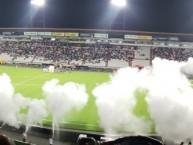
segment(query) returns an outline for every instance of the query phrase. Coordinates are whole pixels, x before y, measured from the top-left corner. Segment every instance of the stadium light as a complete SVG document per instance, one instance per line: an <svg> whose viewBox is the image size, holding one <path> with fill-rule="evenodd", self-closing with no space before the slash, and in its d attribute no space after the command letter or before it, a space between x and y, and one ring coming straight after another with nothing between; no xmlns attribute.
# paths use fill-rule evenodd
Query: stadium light
<svg viewBox="0 0 193 145"><path fill-rule="evenodd" d="M31 4L30 8L31 10L31 15L30 13L31 17L31 25L32 29L34 27L44 27L44 28L46 27L45 22L45 12L46 6L45 8L46 0L29 0L29 1ZM37 15L40 15L40 18L39 16L37 20Z"/></svg>
<svg viewBox="0 0 193 145"><path fill-rule="evenodd" d="M44 6L45 2L45 0L31 0L31 4L33 5L40 6Z"/></svg>
<svg viewBox="0 0 193 145"><path fill-rule="evenodd" d="M119 7L125 7L127 4L126 0L111 0L111 3L116 6Z"/></svg>
<svg viewBox="0 0 193 145"><path fill-rule="evenodd" d="M115 25L119 26L118 29L120 29L125 30L126 26L126 15L128 6L127 5L128 0L111 0L110 3L111 1L110 19L110 29L112 29L112 25L114 25L115 27ZM119 19L120 20L116 20L116 16L117 18L118 16L119 15L120 18L121 17L121 20ZM120 17L120 15L118 14L122 14L121 15ZM118 8L115 8L116 7Z"/></svg>

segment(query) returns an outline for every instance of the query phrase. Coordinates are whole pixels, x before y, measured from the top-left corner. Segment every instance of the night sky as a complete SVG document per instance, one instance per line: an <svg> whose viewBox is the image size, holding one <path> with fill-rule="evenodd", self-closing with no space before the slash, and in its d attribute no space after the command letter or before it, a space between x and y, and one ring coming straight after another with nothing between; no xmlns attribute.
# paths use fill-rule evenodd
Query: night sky
<svg viewBox="0 0 193 145"><path fill-rule="evenodd" d="M193 33L193 0L128 0L128 5L126 9L126 29L129 30L141 31L160 32L174 32L189 33ZM116 24L123 21L122 16L123 11L119 10L111 5L109 0L48 0L45 7L46 17L46 27L57 28L75 28L98 29L108 29L110 24L110 17L113 23L112 27L115 29L121 29L122 25ZM0 0L0 27L30 27L30 0Z"/></svg>

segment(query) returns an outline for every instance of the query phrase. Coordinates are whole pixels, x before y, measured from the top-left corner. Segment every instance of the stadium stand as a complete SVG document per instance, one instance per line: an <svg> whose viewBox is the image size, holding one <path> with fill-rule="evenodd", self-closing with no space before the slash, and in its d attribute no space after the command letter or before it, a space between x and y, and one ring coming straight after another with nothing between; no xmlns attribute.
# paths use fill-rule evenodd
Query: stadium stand
<svg viewBox="0 0 193 145"><path fill-rule="evenodd" d="M76 45L67 43L59 42L45 42L41 41L35 42L37 41L29 42L7 42L9 41L0 44L0 50L1 52L0 57L5 60L10 62L37 63L45 63L60 62L70 64L74 63L80 65L96 66L101 67L105 67L108 61L109 67L124 67L128 66L128 62L129 57L132 57L132 60L135 56L136 48L125 46L120 46L92 45L87 45L89 44L79 45L81 44ZM149 50L143 49L139 49L139 54L137 55L141 60L145 60L145 57L150 57L148 56ZM137 60L136 63L138 63Z"/></svg>
<svg viewBox="0 0 193 145"><path fill-rule="evenodd" d="M34 64L43 63L53 63L58 62L66 64L71 64L91 66L100 67L113 67L111 68L120 67L125 67L129 65L129 60L132 60L132 66L136 66L138 65L145 66L149 66L150 62L153 58L158 57L165 59L180 61L186 61L189 57L193 57L193 51L190 49L179 48L159 47L153 48L140 46L136 47L126 46L113 45L93 44L73 44L64 42L56 41L36 41L32 41L22 42L17 42L7 41L0 44L0 56L1 60L8 62L23 63L36 63ZM152 55L150 54L152 50Z"/></svg>
<svg viewBox="0 0 193 145"><path fill-rule="evenodd" d="M163 58L161 59L166 59L180 61L187 61L189 57L193 57L193 51L191 49L175 48L170 48L166 47L168 48L164 47L166 48L154 48L152 52L153 54L153 58L158 57Z"/></svg>
<svg viewBox="0 0 193 145"><path fill-rule="evenodd" d="M19 31L17 29L15 33L9 32L0 32L0 64L3 64L5 62L11 63L38 64L58 64L82 66L96 67L107 68L117 68L131 66L147 66L151 65L151 61L156 57L159 57L165 59L181 61L186 61L189 57L193 57L193 53L192 49L193 47L192 43L188 42L181 42L179 36L165 36L160 34L152 35L148 34L144 35L140 34L139 35L133 34L120 33L120 35L116 35L112 32L106 33L87 33L79 32L81 33L61 32L53 32Z"/></svg>

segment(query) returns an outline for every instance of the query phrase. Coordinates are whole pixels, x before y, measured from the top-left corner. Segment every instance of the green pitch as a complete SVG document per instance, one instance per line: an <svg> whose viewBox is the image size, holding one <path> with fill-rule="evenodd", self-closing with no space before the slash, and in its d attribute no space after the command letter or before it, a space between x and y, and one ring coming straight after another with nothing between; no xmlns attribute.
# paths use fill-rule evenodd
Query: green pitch
<svg viewBox="0 0 193 145"><path fill-rule="evenodd" d="M42 69L26 68L18 68L14 67L0 66L0 74L5 73L9 75L12 81L12 83L15 89L15 92L19 93L26 97L36 98L41 99L39 98L43 98L42 91L42 87L45 82L52 79L59 79L61 84L63 84L70 81L82 84L85 84L87 92L89 96L89 100L87 105L79 112L75 110L72 110L65 118L64 122L61 123L60 126L66 128L85 130L92 131L103 131L99 124L99 117L97 112L97 108L95 104L95 99L92 94L92 90L96 87L97 84L100 84L109 80L109 73L93 72L76 72L68 73L70 72L58 73L46 73L41 70ZM141 92L136 94L137 98L137 104L133 111L136 115L143 116L149 119L150 119L149 113L148 113L147 109L147 105L144 99L144 94L145 93ZM51 121L51 116L48 116L50 117L44 119L43 123L46 125L50 126L52 124Z"/></svg>

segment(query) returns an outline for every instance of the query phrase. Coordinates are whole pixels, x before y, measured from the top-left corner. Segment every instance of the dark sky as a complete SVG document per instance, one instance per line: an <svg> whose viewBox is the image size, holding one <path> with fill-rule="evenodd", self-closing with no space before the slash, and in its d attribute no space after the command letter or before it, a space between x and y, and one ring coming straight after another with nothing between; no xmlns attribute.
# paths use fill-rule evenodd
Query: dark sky
<svg viewBox="0 0 193 145"><path fill-rule="evenodd" d="M193 0L128 0L128 5L126 9L126 29L129 30L143 31L160 32L174 32L189 33L193 33ZM46 15L46 26L54 28L96 28L105 29L109 28L110 20L110 16L115 24L111 26L116 29L121 28L122 25L118 25L117 22L122 22L123 18L122 11L120 11L118 15L118 10L110 4L110 0L47 0L47 3L45 7ZM30 0L0 0L0 27L30 27Z"/></svg>

